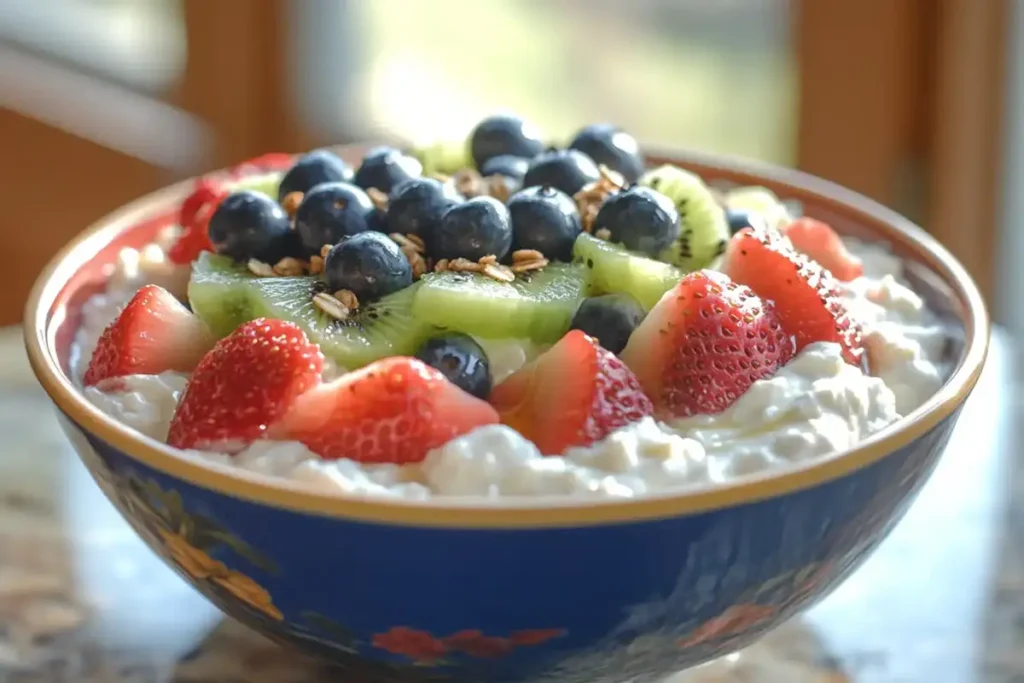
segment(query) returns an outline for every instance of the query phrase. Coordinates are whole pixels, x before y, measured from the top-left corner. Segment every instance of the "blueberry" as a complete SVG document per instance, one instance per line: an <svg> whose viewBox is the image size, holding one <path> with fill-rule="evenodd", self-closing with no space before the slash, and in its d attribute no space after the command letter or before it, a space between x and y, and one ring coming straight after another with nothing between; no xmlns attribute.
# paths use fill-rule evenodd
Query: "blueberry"
<svg viewBox="0 0 1024 683"><path fill-rule="evenodd" d="M609 241L623 244L629 249L655 257L678 237L680 217L672 200L651 188L634 185L607 198L600 208L593 225L594 233L606 228L611 233Z"/></svg>
<svg viewBox="0 0 1024 683"><path fill-rule="evenodd" d="M208 234L215 252L229 256L239 263L254 259L272 264L289 255L292 244L290 219L277 202L261 192L246 190L232 193L221 202L209 221Z"/></svg>
<svg viewBox="0 0 1024 683"><path fill-rule="evenodd" d="M439 225L427 244L430 254L436 259L450 259L462 257L474 261L491 254L501 260L509 251L512 239L511 223L508 208L498 200L488 196L479 196L453 206L444 214Z"/></svg>
<svg viewBox="0 0 1024 683"><path fill-rule="evenodd" d="M585 154L576 150L562 150L552 149L541 154L532 160L523 181L524 187L549 185L556 188L572 196L589 183L597 180L600 176L599 170L595 163Z"/></svg>
<svg viewBox="0 0 1024 683"><path fill-rule="evenodd" d="M482 399L486 399L492 387L492 380L487 356L481 347L470 336L460 333L452 333L432 338L426 341L416 354L416 358L441 372L451 382L468 393Z"/></svg>
<svg viewBox="0 0 1024 683"><path fill-rule="evenodd" d="M731 234L735 234L745 227L751 227L760 230L766 229L767 223L761 214L749 211L736 209L727 209L725 213L729 229Z"/></svg>
<svg viewBox="0 0 1024 683"><path fill-rule="evenodd" d="M471 154L477 169L482 170L485 162L493 157L507 155L529 159L541 153L545 147L538 130L518 117L511 115L495 115L485 119L476 126L470 137Z"/></svg>
<svg viewBox="0 0 1024 683"><path fill-rule="evenodd" d="M605 166L621 174L628 183L636 182L644 170L644 161L637 142L633 137L616 126L608 123L598 123L587 126L578 132L568 148L577 150L589 156L596 164Z"/></svg>
<svg viewBox="0 0 1024 683"><path fill-rule="evenodd" d="M295 228L298 233L306 255L318 254L325 244L337 244L342 238L373 229L373 215L376 210L374 204L362 189L349 183L334 182L321 184L306 193L296 211Z"/></svg>
<svg viewBox="0 0 1024 683"><path fill-rule="evenodd" d="M440 222L442 215L454 204L462 200L453 187L430 178L414 178L399 184L391 194L388 205L386 227L384 231L392 233L421 235L426 241Z"/></svg>
<svg viewBox="0 0 1024 683"><path fill-rule="evenodd" d="M387 236L378 232L363 232L342 241L331 249L324 262L324 277L330 290L335 291L345 289L353 292L362 303L372 301L412 285L412 274L410 264L397 245Z"/></svg>
<svg viewBox="0 0 1024 683"><path fill-rule="evenodd" d="M633 331L645 317L643 309L635 299L627 294L609 294L586 299L580 305L570 325L570 329L580 330L597 339L601 346L613 353L618 354L624 349Z"/></svg>
<svg viewBox="0 0 1024 683"><path fill-rule="evenodd" d="M422 175L422 165L418 160L397 149L388 147L379 147L371 150L363 159L361 164L354 177L354 183L365 189L376 188L387 195L401 182Z"/></svg>
<svg viewBox="0 0 1024 683"><path fill-rule="evenodd" d="M285 196L293 192L299 192L304 194L317 185L329 182L351 182L353 177L353 169L344 161L330 150L314 150L302 156L285 174L280 183L278 194L278 199L283 200Z"/></svg>
<svg viewBox="0 0 1024 683"><path fill-rule="evenodd" d="M516 183L521 184L529 166L529 160L523 158L510 155L500 155L488 159L479 169L480 174L485 177L495 175L500 175L515 181Z"/></svg>
<svg viewBox="0 0 1024 683"><path fill-rule="evenodd" d="M549 260L571 261L573 247L576 239L582 231L582 223L575 201L565 193L551 187L528 187L514 195L507 201L513 232L513 250L530 249L539 251Z"/></svg>

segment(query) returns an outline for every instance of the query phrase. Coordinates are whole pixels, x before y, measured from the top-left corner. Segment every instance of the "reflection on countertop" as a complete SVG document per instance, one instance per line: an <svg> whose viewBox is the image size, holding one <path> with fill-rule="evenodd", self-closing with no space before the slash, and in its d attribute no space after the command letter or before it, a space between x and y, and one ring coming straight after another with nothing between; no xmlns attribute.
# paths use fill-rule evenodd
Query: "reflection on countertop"
<svg viewBox="0 0 1024 683"><path fill-rule="evenodd" d="M0 683L140 683L245 681L251 683L315 683L337 680L329 669L275 645L222 616L151 553L105 500L59 430L47 398L35 383L23 354L19 329L0 331ZM1020 454L1012 348L1006 336L998 332L984 376L962 416L945 457L907 517L874 556L836 592L802 618L788 624L734 660L677 676L671 683L992 683L1024 680L1024 451Z"/></svg>

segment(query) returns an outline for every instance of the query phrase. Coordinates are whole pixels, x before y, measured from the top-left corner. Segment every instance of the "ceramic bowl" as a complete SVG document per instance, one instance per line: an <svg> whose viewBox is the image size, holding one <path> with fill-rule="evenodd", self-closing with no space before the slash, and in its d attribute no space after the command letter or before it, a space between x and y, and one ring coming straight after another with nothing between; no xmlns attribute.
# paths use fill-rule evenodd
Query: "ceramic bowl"
<svg viewBox="0 0 1024 683"><path fill-rule="evenodd" d="M85 400L67 375L69 350L83 300L99 290L120 248L144 246L169 222L192 183L183 183L141 199L103 219L66 247L42 273L26 310L26 342L34 371L56 406L68 437L104 491L153 550L223 611L267 636L326 658L369 680L548 681L615 682L671 673L741 648L832 590L889 533L929 475L983 366L989 335L989 321L976 285L948 252L908 220L854 193L799 173L752 163L683 153L651 155L653 164L670 160L716 182L764 185L845 234L888 242L908 263L909 277L919 292L963 333L948 349L956 368L942 389L912 414L848 452L714 488L628 500L522 502L499 507L445 502L407 502L326 495L187 457L116 423Z"/></svg>

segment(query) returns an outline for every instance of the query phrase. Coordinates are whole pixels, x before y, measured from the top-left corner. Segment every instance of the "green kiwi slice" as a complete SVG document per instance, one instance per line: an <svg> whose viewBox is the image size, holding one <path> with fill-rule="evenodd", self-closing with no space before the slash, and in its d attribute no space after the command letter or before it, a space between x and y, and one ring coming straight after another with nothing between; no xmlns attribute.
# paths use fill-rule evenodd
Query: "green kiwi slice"
<svg viewBox="0 0 1024 683"><path fill-rule="evenodd" d="M662 296L682 279L684 272L675 266L631 252L620 246L599 239L583 232L574 243L573 257L574 263L582 264L586 270L587 296L617 293L629 293L646 310L650 310Z"/></svg>

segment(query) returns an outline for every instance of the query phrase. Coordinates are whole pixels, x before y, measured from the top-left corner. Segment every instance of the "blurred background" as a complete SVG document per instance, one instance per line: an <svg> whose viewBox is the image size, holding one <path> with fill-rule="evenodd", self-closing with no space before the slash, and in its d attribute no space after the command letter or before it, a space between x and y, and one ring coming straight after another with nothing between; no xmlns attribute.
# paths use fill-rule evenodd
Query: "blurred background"
<svg viewBox="0 0 1024 683"><path fill-rule="evenodd" d="M10 273L0 295L0 324L17 323L30 284L46 260L72 235L117 205L178 179L227 165L266 151L297 151L311 146L372 138L404 141L437 135L462 135L478 118L499 108L512 108L553 134L566 136L590 120L613 120L646 142L687 146L799 167L856 189L914 218L950 247L976 276L1000 319L1018 330L1024 325L1024 305L1009 293L1023 290L1016 256L1024 255L1023 201L1024 141L1016 125L1024 113L1024 0L0 0L0 223Z"/></svg>

